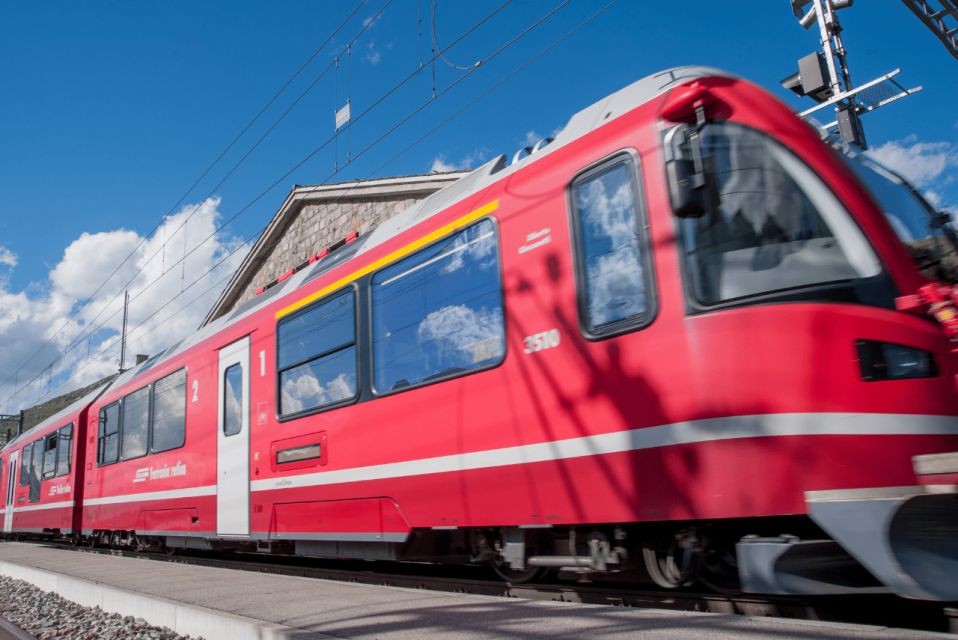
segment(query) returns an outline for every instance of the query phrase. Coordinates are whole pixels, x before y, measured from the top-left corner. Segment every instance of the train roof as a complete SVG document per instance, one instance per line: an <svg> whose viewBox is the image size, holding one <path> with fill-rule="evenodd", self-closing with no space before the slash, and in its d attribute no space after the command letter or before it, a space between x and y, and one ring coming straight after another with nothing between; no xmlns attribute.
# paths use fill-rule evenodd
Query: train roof
<svg viewBox="0 0 958 640"><path fill-rule="evenodd" d="M647 76L607 96L573 115L552 142L537 152L507 166L505 155L500 155L458 180L383 222L368 235L360 238L333 253L327 258L299 271L289 278L204 326L182 341L118 377L111 386L118 388L137 377L153 366L187 350L219 332L226 326L255 313L269 304L354 257L359 256L402 232L444 210L453 204L479 191L660 95L680 84L702 77L738 77L725 71L705 66L680 66Z"/></svg>
<svg viewBox="0 0 958 640"><path fill-rule="evenodd" d="M23 442L27 442L35 439L52 427L64 426L70 417L95 401L111 385L111 381L106 381L61 410L45 419L37 425L4 445L4 449L14 447Z"/></svg>

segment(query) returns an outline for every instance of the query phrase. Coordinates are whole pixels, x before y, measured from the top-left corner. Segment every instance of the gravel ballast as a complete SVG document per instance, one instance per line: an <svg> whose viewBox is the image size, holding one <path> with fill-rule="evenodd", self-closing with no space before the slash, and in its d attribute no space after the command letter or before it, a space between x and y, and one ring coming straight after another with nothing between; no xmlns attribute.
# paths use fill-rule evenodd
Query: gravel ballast
<svg viewBox="0 0 958 640"><path fill-rule="evenodd" d="M50 592L46 592L24 581L0 575L0 616L42 640L195 640L188 636L179 635L167 628L151 626L142 618L125 617L112 613L108 613L97 607L92 608L79 605Z"/></svg>

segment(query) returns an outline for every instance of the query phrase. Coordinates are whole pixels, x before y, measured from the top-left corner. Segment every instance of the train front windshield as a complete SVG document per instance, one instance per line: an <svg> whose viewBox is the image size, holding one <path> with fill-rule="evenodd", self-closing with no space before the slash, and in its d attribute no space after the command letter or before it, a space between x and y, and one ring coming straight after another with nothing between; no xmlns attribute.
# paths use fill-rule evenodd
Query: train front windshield
<svg viewBox="0 0 958 640"><path fill-rule="evenodd" d="M928 277L953 283L958 281L958 247L955 243L953 222L948 215L936 212L922 196L901 177L864 155L851 152L843 156L849 166L866 186L883 211L901 241L905 244L920 270Z"/></svg>
<svg viewBox="0 0 958 640"><path fill-rule="evenodd" d="M882 278L882 265L861 230L822 179L787 148L760 132L736 123L709 123L698 135L708 184L708 204L702 217L681 219L679 234L685 257L685 272L690 296L696 304L705 307L754 299L835 296L840 289L847 299L863 299L862 284ZM689 127L678 127L672 137L671 152L677 158L691 158Z"/></svg>

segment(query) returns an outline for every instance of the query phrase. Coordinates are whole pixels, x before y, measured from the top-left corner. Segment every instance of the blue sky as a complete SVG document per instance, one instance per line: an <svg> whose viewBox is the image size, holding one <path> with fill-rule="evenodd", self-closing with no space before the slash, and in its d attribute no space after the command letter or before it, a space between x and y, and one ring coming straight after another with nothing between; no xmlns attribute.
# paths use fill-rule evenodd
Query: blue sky
<svg viewBox="0 0 958 640"><path fill-rule="evenodd" d="M321 79L228 181L214 190L223 175L382 5L384 0L369 0L201 184L177 205L181 195L242 127L357 4L341 2L0 3L0 75L4 82L0 115L0 348L8 354L7 367L43 347L23 373L32 378L92 323L93 315L80 316L62 336L50 331L90 292L89 281L106 276L166 214L207 201L183 241L191 248L215 223L249 207L195 258L191 272L222 258L266 224L293 183L306 184L473 165L498 153L511 154L531 136L550 134L577 110L640 77L678 64L701 63L728 69L761 84L798 108L806 104L778 87L778 81L793 71L796 59L818 46L815 33L799 27L786 0L746 3L621 1L391 164L382 165L435 124L457 110L604 4L600 1L573 0L542 25L440 97L361 158L337 174L333 170L430 97L434 85L431 65L338 139L338 159L331 144L250 207L250 202L333 133L333 110L350 98L354 117L430 55L430 0L393 0L341 60L340 68ZM903 84L925 86L922 93L865 117L868 139L885 157L915 171L914 177L945 204L958 203L958 82L958 63L900 1L862 2L840 13L853 77L861 82L901 65ZM446 54L458 66L471 65L555 6L555 1L515 1ZM443 47L500 3L438 1L436 37ZM440 62L435 65L436 89L442 91L463 72ZM154 304L192 274L180 274L140 299ZM85 342L87 351L113 336L114 322ZM47 376L54 381L83 360L67 358ZM0 375L0 412L11 391ZM204 314L193 309L176 332ZM173 244L162 251L159 238L163 274ZM159 331L156 340L172 339L176 333ZM102 373L107 364L99 363L86 374ZM158 342L143 342L142 349L157 349ZM220 271L236 265L227 258ZM197 310L212 301L199 298Z"/></svg>

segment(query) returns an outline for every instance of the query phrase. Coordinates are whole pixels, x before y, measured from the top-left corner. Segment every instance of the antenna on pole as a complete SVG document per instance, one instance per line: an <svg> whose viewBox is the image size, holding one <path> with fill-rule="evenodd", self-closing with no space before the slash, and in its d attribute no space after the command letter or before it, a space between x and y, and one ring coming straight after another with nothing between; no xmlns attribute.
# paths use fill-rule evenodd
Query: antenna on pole
<svg viewBox="0 0 958 640"><path fill-rule="evenodd" d="M842 27L837 16L837 11L852 6L854 0L790 0L793 11L800 24L807 29L817 24L820 38L821 51L811 53L798 61L799 71L781 81L782 86L801 96L809 96L820 104L799 113L804 117L829 106L834 106L837 119L820 127L829 136L836 127L843 143L867 149L867 142L859 116L921 90L921 86L906 89L894 79L900 68L857 87L853 86L841 35Z"/></svg>
<svg viewBox="0 0 958 640"><path fill-rule="evenodd" d="M125 290L123 317L121 339L121 347L119 365L119 373L123 373L125 369L126 337L127 339L128 308L129 304L129 292Z"/></svg>

